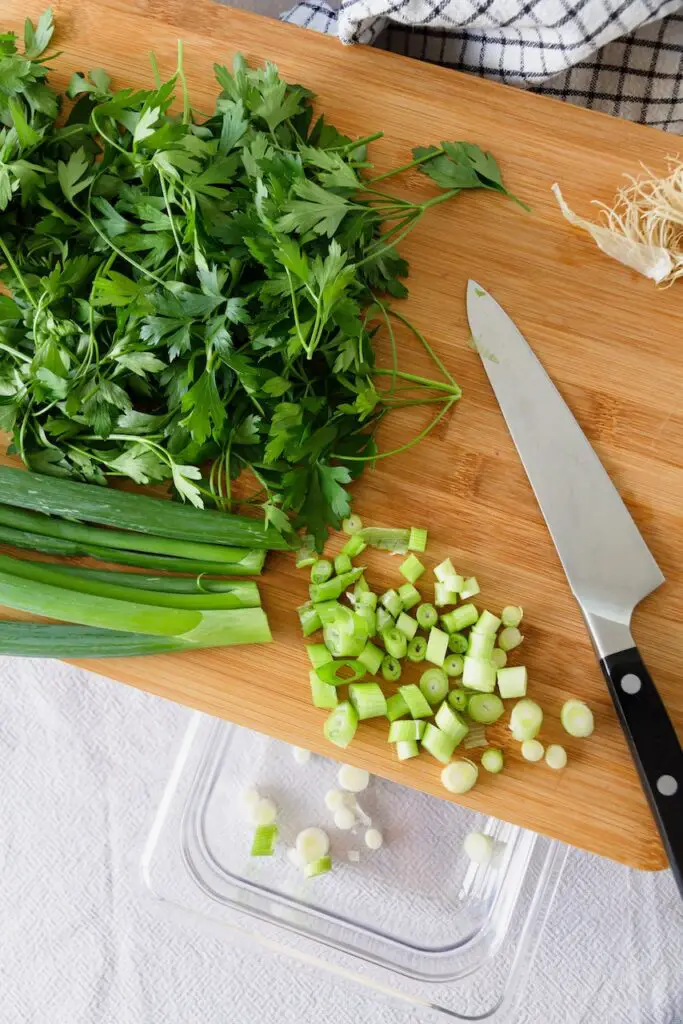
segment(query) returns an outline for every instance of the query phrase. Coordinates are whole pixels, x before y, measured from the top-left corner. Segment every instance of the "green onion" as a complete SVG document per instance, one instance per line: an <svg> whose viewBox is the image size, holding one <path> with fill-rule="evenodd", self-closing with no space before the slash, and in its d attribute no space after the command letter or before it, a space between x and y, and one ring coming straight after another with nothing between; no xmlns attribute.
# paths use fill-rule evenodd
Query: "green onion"
<svg viewBox="0 0 683 1024"><path fill-rule="evenodd" d="M273 856L276 847L279 830L279 827L275 824L257 826L254 834L250 853L252 857L256 857Z"/></svg>
<svg viewBox="0 0 683 1024"><path fill-rule="evenodd" d="M391 588L380 597L380 603L389 613L394 619L398 616L403 609L403 605L400 597L396 591Z"/></svg>
<svg viewBox="0 0 683 1024"><path fill-rule="evenodd" d="M518 627L523 617L523 609L518 606L506 606L501 613L501 620L504 627Z"/></svg>
<svg viewBox="0 0 683 1024"><path fill-rule="evenodd" d="M434 575L438 581L444 583L450 578L455 577L459 575L453 566L449 558L448 558L434 568Z"/></svg>
<svg viewBox="0 0 683 1024"><path fill-rule="evenodd" d="M514 707L511 714L509 726L515 739L520 742L534 739L539 732L543 721L543 711L539 705L530 699L522 699Z"/></svg>
<svg viewBox="0 0 683 1024"><path fill-rule="evenodd" d="M259 607L261 602L257 584L252 581L225 579L211 579L202 574L186 577L141 573L107 569L92 569L60 562L59 567L62 573L82 578L114 583L131 588L157 592L193 595L200 594L232 594L240 603L237 607ZM50 563L52 568L57 568L57 563Z"/></svg>
<svg viewBox="0 0 683 1024"><path fill-rule="evenodd" d="M365 622L369 638L376 635L377 629L377 619L375 611L367 605L362 604L357 607L355 614Z"/></svg>
<svg viewBox="0 0 683 1024"><path fill-rule="evenodd" d="M492 724L498 720L504 712L504 706L502 701L495 693L475 693L470 697L467 710L470 718L474 721L483 724Z"/></svg>
<svg viewBox="0 0 683 1024"><path fill-rule="evenodd" d="M538 762L543 758L545 750L543 744L536 739L529 739L523 741L521 745L521 753L523 758L531 762Z"/></svg>
<svg viewBox="0 0 683 1024"><path fill-rule="evenodd" d="M324 625L323 630L324 643L335 658L357 658L362 652L369 637L368 627L362 617L345 609L351 613L352 630L348 628L347 621L337 618L331 623Z"/></svg>
<svg viewBox="0 0 683 1024"><path fill-rule="evenodd" d="M428 537L428 533L427 529L414 527L410 529L408 544L409 550L422 553L425 552Z"/></svg>
<svg viewBox="0 0 683 1024"><path fill-rule="evenodd" d="M359 555L367 548L367 544L362 539L359 533L351 536L342 549L341 553L347 555L351 558L357 557Z"/></svg>
<svg viewBox="0 0 683 1024"><path fill-rule="evenodd" d="M490 660L495 666L497 670L505 667L507 663L507 653L496 646L492 652Z"/></svg>
<svg viewBox="0 0 683 1024"><path fill-rule="evenodd" d="M365 646L359 655L357 660L364 666L369 674L375 675L379 672L384 656L383 651L368 640Z"/></svg>
<svg viewBox="0 0 683 1024"><path fill-rule="evenodd" d="M476 623L478 619L478 612L476 607L472 603L462 605L443 616L441 621L448 633L458 632Z"/></svg>
<svg viewBox="0 0 683 1024"><path fill-rule="evenodd" d="M501 624L501 620L497 616L493 615L489 610L483 610L473 627L473 631L480 634L495 634Z"/></svg>
<svg viewBox="0 0 683 1024"><path fill-rule="evenodd" d="M332 656L324 644L320 643L306 645L306 648L308 656L313 668L317 668L325 664L332 662Z"/></svg>
<svg viewBox="0 0 683 1024"><path fill-rule="evenodd" d="M354 595L357 606L366 607L376 611L378 602L378 598L376 593L369 591L357 591L357 587L361 580L359 580L354 589Z"/></svg>
<svg viewBox="0 0 683 1024"><path fill-rule="evenodd" d="M503 770L504 764L503 752L498 748L489 747L485 750L481 756L481 764L484 769L492 774L496 774Z"/></svg>
<svg viewBox="0 0 683 1024"><path fill-rule="evenodd" d="M312 702L316 708L332 709L336 707L338 703L338 697L336 687L329 683L322 681L315 670L309 671L309 681L310 685Z"/></svg>
<svg viewBox="0 0 683 1024"><path fill-rule="evenodd" d="M396 743L404 741L413 741L422 739L425 729L425 722L421 720L408 719L404 720L393 721L390 726L388 737L388 742L392 743Z"/></svg>
<svg viewBox="0 0 683 1024"><path fill-rule="evenodd" d="M0 466L0 492L2 503L66 519L99 524L159 537L173 538L193 544L199 535L207 545L223 545L263 549L287 549L290 545L274 528L265 528L263 522L246 517L208 510L200 510L176 503L141 495Z"/></svg>
<svg viewBox="0 0 683 1024"><path fill-rule="evenodd" d="M467 712L470 695L467 691L461 688L450 691L448 698L448 703L457 711Z"/></svg>
<svg viewBox="0 0 683 1024"><path fill-rule="evenodd" d="M449 632L448 648L455 654L462 654L466 653L468 646L468 640L462 633L456 632Z"/></svg>
<svg viewBox="0 0 683 1024"><path fill-rule="evenodd" d="M47 624L22 621L0 620L0 654L18 657L46 657L63 659L125 657L191 650L214 644L189 643L175 637L123 632L116 630L68 624Z"/></svg>
<svg viewBox="0 0 683 1024"><path fill-rule="evenodd" d="M336 745L345 748L350 744L355 734L358 724L358 717L355 710L348 701L343 701L333 710L326 720L323 730L326 739Z"/></svg>
<svg viewBox="0 0 683 1024"><path fill-rule="evenodd" d="M301 569L310 567L314 565L317 559L314 536L307 534L302 538L300 547L297 552L296 560L295 564L297 569Z"/></svg>
<svg viewBox="0 0 683 1024"><path fill-rule="evenodd" d="M454 740L455 748L463 740L469 731L469 727L463 718L448 703L444 701L438 710L435 717L435 725Z"/></svg>
<svg viewBox="0 0 683 1024"><path fill-rule="evenodd" d="M364 527L356 536L360 537L368 546L390 551L397 554L407 554L410 535L410 531L406 529L396 529L376 527Z"/></svg>
<svg viewBox="0 0 683 1024"><path fill-rule="evenodd" d="M477 723L470 719L470 728L464 743L465 749L488 746L488 742L484 724Z"/></svg>
<svg viewBox="0 0 683 1024"><path fill-rule="evenodd" d="M424 603L419 605L416 612L416 616L419 626L424 629L430 629L438 623L438 615L433 605L428 603Z"/></svg>
<svg viewBox="0 0 683 1024"><path fill-rule="evenodd" d="M470 860L474 863L483 865L491 862L494 856L496 849L496 845L491 836L483 833L472 832L466 836L463 842L463 850Z"/></svg>
<svg viewBox="0 0 683 1024"><path fill-rule="evenodd" d="M377 608L376 617L376 624L378 632L382 633L385 629L393 627L394 623L394 619L390 613L383 607L381 606Z"/></svg>
<svg viewBox="0 0 683 1024"><path fill-rule="evenodd" d="M412 662L419 663L425 659L427 647L427 642L425 638L421 636L416 636L408 643L407 654L407 658Z"/></svg>
<svg viewBox="0 0 683 1024"><path fill-rule="evenodd" d="M417 741L401 741L396 744L396 751L398 759L401 761L409 759L418 756L420 752Z"/></svg>
<svg viewBox="0 0 683 1024"><path fill-rule="evenodd" d="M475 576L464 580L463 586L460 593L461 600L465 600L474 596L480 592L480 586Z"/></svg>
<svg viewBox="0 0 683 1024"><path fill-rule="evenodd" d="M448 634L433 626L429 633L426 654L426 660L438 666L442 666L444 662L448 645Z"/></svg>
<svg viewBox="0 0 683 1024"><path fill-rule="evenodd" d="M398 692L387 698L387 717L391 723L409 713L409 708L402 694Z"/></svg>
<svg viewBox="0 0 683 1024"><path fill-rule="evenodd" d="M468 649L467 653L471 657L487 661L491 660L491 656L494 648L495 640L495 634L482 633L476 632L474 628L469 634L468 643Z"/></svg>
<svg viewBox="0 0 683 1024"><path fill-rule="evenodd" d="M409 684L400 687L398 692L403 698L412 717L417 719L431 717L433 713L433 709L426 699L418 686L414 684Z"/></svg>
<svg viewBox="0 0 683 1024"><path fill-rule="evenodd" d="M396 621L396 627L400 632L404 634L408 641L412 640L414 638L418 628L418 623L415 619L404 612L402 612L398 617Z"/></svg>
<svg viewBox="0 0 683 1024"><path fill-rule="evenodd" d="M387 652L392 658L401 659L406 656L407 648L407 635L396 626L383 631L381 635Z"/></svg>
<svg viewBox="0 0 683 1024"><path fill-rule="evenodd" d="M518 666L514 667L497 669L497 678L498 688L500 695L503 699L520 698L526 695L528 677L526 666Z"/></svg>
<svg viewBox="0 0 683 1024"><path fill-rule="evenodd" d="M467 656L464 658L463 685L467 688L484 692L493 692L496 684L496 669L492 662L481 660Z"/></svg>
<svg viewBox="0 0 683 1024"><path fill-rule="evenodd" d="M448 791L457 794L463 794L471 790L476 783L478 776L478 768L471 760L456 760L447 765L441 773L441 782Z"/></svg>
<svg viewBox="0 0 683 1024"><path fill-rule="evenodd" d="M342 625L351 633L353 630L353 611L335 600L325 601L313 605L322 626L335 624Z"/></svg>
<svg viewBox="0 0 683 1024"><path fill-rule="evenodd" d="M430 705L435 705L441 702L446 696L448 692L448 679L445 673L439 668L433 668L425 671L420 678L419 688L421 692Z"/></svg>
<svg viewBox="0 0 683 1024"><path fill-rule="evenodd" d="M304 875L306 879L314 878L330 871L332 866L332 861L329 855L325 855L325 856L308 863L304 867Z"/></svg>
<svg viewBox="0 0 683 1024"><path fill-rule="evenodd" d="M461 655L451 654L445 658L443 668L448 677L457 677L462 675L464 667L464 662Z"/></svg>
<svg viewBox="0 0 683 1024"><path fill-rule="evenodd" d="M555 770L561 770L567 765L567 752L563 746L556 744L552 744L547 747L545 754L545 761L548 766Z"/></svg>
<svg viewBox="0 0 683 1024"><path fill-rule="evenodd" d="M448 580L447 582L437 582L434 586L434 592L435 596L434 601L435 605L440 608L457 603L459 595L457 591L453 589L451 585L452 581Z"/></svg>
<svg viewBox="0 0 683 1024"><path fill-rule="evenodd" d="M456 743L453 737L444 732L436 726L431 723L427 723L421 742L422 749L427 750L436 759L442 763L447 764L452 756Z"/></svg>
<svg viewBox="0 0 683 1024"><path fill-rule="evenodd" d="M363 527L362 521L358 515L352 515L342 521L342 531L348 535L352 536L358 533Z"/></svg>
<svg viewBox="0 0 683 1024"><path fill-rule="evenodd" d="M387 708L386 699L380 686L375 682L367 682L365 683L351 683L348 688L348 698L360 721L376 717L386 716Z"/></svg>
<svg viewBox="0 0 683 1024"><path fill-rule="evenodd" d="M398 589L398 594L401 600L402 607L404 611L408 611L415 605L419 603L420 599L420 594L416 587L410 583L402 584Z"/></svg>
<svg viewBox="0 0 683 1024"><path fill-rule="evenodd" d="M356 659L344 658L320 665L315 670L318 677L323 682L336 686L343 685L349 683L353 684L364 677L366 673L365 666ZM342 671L349 674L339 675Z"/></svg>
<svg viewBox="0 0 683 1024"><path fill-rule="evenodd" d="M334 568L336 573L341 575L352 570L352 564L351 559L346 553L341 553L334 558Z"/></svg>
<svg viewBox="0 0 683 1024"><path fill-rule="evenodd" d="M381 672L383 677L386 681L393 682L397 681L401 677L402 670L400 662L394 657L388 654L382 659Z"/></svg>
<svg viewBox="0 0 683 1024"><path fill-rule="evenodd" d="M317 610L310 601L297 608L297 612L304 637L306 637L322 627L322 623Z"/></svg>
<svg viewBox="0 0 683 1024"><path fill-rule="evenodd" d="M339 598L345 590L357 581L364 571L363 567L359 567L319 583L313 583L309 588L309 595L314 604Z"/></svg>
<svg viewBox="0 0 683 1024"><path fill-rule="evenodd" d="M519 646L523 642L523 637L520 631L515 627L505 627L500 633L498 637L498 644L501 650L505 652L509 651Z"/></svg>
<svg viewBox="0 0 683 1024"><path fill-rule="evenodd" d="M562 706L560 717L562 725L566 732L575 737L582 738L590 736L594 730L594 718L591 709L582 701L575 699L570 699Z"/></svg>
<svg viewBox="0 0 683 1024"><path fill-rule="evenodd" d="M425 571L425 567L414 554L410 554L400 566L399 571L405 578L408 582L414 585L416 582Z"/></svg>

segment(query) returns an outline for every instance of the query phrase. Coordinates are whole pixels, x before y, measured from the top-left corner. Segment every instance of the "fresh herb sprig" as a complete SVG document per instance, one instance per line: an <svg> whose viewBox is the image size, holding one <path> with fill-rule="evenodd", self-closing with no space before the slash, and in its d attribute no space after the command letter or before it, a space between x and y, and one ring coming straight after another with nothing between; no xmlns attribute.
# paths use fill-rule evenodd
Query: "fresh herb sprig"
<svg viewBox="0 0 683 1024"><path fill-rule="evenodd" d="M381 457L374 435L387 411L417 404L434 405L432 423L395 451L401 451L425 437L460 398L460 388L419 331L390 302L406 295L407 265L395 248L430 208L474 187L505 193L496 161L477 147L461 142L415 150L411 164L373 177L366 147L382 133L353 141L313 112L311 92L281 80L274 64L251 70L238 55L231 70L215 65L219 93L214 114L201 115L190 106L180 48L176 73L163 83L152 61L155 83L149 90L115 89L104 70L72 75L67 104L48 86L46 50L54 27L48 11L35 27L27 21L22 54L12 32L0 37L0 277L10 294L0 296L0 425L13 433L15 449L33 470L98 482L125 476L143 484L170 480L179 496L195 504L234 508L233 481L248 469L257 488L241 502L262 505L266 520L282 532L301 526L313 533L319 546L350 509L348 485L367 463ZM418 203L387 193L377 185L414 166L446 190ZM439 371L435 380L407 372L398 364L395 325L407 327ZM386 330L393 352L390 366L377 366L373 338Z"/></svg>

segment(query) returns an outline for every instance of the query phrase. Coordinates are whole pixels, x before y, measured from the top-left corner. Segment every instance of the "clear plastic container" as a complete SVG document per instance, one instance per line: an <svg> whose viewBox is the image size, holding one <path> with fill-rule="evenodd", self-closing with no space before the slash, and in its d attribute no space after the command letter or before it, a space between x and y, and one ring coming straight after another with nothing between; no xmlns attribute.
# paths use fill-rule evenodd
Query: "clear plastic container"
<svg viewBox="0 0 683 1024"><path fill-rule="evenodd" d="M289 745L197 713L193 716L144 850L142 872L145 887L164 912L180 913L241 942L247 936L276 950L357 979L380 995L420 1007L420 1022L451 1020L511 1021L513 1008L522 993L564 863L566 848L550 840L458 806L375 777L357 799L363 818L351 832L337 829L323 799L326 792L337 785L338 762L314 756L304 765L297 764ZM244 814L242 795L249 786L274 800L279 810L280 837L274 857L249 857L253 828ZM333 870L308 881L287 856L300 829L314 825L324 828L330 836ZM462 850L462 840L469 831L488 832L497 843L495 859L484 867L471 863ZM369 821L384 834L384 846L369 851L363 838Z"/></svg>

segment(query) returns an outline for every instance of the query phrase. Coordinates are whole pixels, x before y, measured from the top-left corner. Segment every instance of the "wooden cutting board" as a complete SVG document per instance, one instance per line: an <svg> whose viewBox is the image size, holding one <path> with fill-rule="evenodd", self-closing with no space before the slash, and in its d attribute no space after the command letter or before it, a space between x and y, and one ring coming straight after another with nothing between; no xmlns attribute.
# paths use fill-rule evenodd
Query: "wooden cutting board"
<svg viewBox="0 0 683 1024"><path fill-rule="evenodd" d="M683 287L662 290L609 260L561 218L549 187L558 180L571 204L585 212L590 198L611 199L623 171L637 172L641 161L661 170L673 142L666 134L361 46L344 49L336 40L196 0L56 0L54 82L64 85L71 71L103 66L120 85L149 85L148 51L153 47L163 73L174 67L177 38L185 40L187 77L195 106L209 110L216 94L211 63L229 62L237 49L251 61L273 59L286 77L314 89L327 116L351 136L386 131L371 153L381 169L405 162L413 145L464 138L490 148L501 161L508 186L533 206L531 215L495 196L474 193L433 211L401 248L411 264L410 297L403 307L429 337L464 389L457 411L415 450L379 463L355 488L356 509L367 522L430 527L429 567L446 556L482 581L484 604L496 611L509 601L525 606L524 660L530 671L530 692L547 710L542 739L566 743L571 761L562 773L524 762L510 743L503 776L486 776L462 803L640 868L661 869L665 857L578 611L477 356L469 347L464 302L466 279L472 275L497 297L525 333L567 399L632 511L668 582L637 611L633 630L682 737L683 689L679 683L683 625ZM82 663L91 670L329 755L321 730L324 714L309 704L307 662L294 608L306 598L306 580L289 557L275 556L263 580L263 594L276 642L270 647ZM378 774L443 797L438 764L426 755L401 766L386 742L386 722L364 723L347 757ZM596 713L596 735L589 741L573 741L559 729L559 707L569 695L586 699ZM36 18L48 0L3 0L0 29L20 28L26 15ZM428 422L424 409L388 422L380 442L392 448ZM368 559L371 578L383 586L397 579L397 561L376 554ZM411 341L404 337L400 354L406 369L423 365ZM401 185L409 193L431 195L429 182L415 173Z"/></svg>

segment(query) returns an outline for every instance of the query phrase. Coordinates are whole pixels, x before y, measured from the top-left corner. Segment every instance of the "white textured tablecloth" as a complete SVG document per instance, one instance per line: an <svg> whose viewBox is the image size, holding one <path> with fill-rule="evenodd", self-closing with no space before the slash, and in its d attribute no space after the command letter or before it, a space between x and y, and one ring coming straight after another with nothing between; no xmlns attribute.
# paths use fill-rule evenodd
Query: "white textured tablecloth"
<svg viewBox="0 0 683 1024"><path fill-rule="evenodd" d="M54 662L0 659L0 1024L245 1024L254 1019L260 1024L358 1024L419 1024L413 1013L379 1004L373 1009L368 992L253 947L239 950L205 934L159 921L141 900L136 880L141 846L190 713L183 708ZM683 1024L683 909L669 872L651 875L630 871L594 857L572 852L522 1009L514 1024Z"/></svg>

